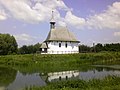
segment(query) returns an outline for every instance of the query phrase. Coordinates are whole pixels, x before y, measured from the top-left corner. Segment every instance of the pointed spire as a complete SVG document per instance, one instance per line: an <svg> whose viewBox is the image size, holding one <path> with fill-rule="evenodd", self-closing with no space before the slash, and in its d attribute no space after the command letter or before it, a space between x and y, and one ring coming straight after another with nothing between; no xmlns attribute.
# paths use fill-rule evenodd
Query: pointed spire
<svg viewBox="0 0 120 90"><path fill-rule="evenodd" d="M53 16L54 12L52 9L52 17L54 20L54 14Z"/></svg>
<svg viewBox="0 0 120 90"><path fill-rule="evenodd" d="M52 9L52 15L50 23L51 22L55 22L54 17L54 11Z"/></svg>
<svg viewBox="0 0 120 90"><path fill-rule="evenodd" d="M55 24L54 15L54 11L52 9L52 16L50 22L50 29L55 29Z"/></svg>

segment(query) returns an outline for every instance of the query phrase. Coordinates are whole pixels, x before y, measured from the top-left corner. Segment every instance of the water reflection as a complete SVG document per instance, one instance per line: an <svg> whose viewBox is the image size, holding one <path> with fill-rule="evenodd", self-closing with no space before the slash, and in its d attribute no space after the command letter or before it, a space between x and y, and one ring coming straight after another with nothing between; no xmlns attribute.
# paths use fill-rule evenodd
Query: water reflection
<svg viewBox="0 0 120 90"><path fill-rule="evenodd" d="M58 72L48 73L48 78L47 79L49 82L61 80L74 79L91 80L89 79L101 79L106 77L110 75L110 76L114 76L112 75L116 76L120 76L120 71L118 70L111 70L107 68L99 68L95 69L86 71L77 71L79 70L72 71L68 71Z"/></svg>
<svg viewBox="0 0 120 90"><path fill-rule="evenodd" d="M14 81L16 77L17 71L13 69L5 67L0 67L0 90L5 90L6 85L7 86Z"/></svg>
<svg viewBox="0 0 120 90"><path fill-rule="evenodd" d="M4 86L0 86L0 90L6 90Z"/></svg>
<svg viewBox="0 0 120 90"><path fill-rule="evenodd" d="M47 84L41 79L41 76L40 78L39 73L36 73L28 75L24 75L18 71L16 77L16 78L13 83L10 84L7 88L7 90L16 90L21 89L26 87L35 86L43 86Z"/></svg>
<svg viewBox="0 0 120 90"><path fill-rule="evenodd" d="M120 76L120 71L116 70L112 70L106 71L108 70L104 69L101 71L96 70L84 72L80 72L79 77L79 79L87 80L94 79L101 79L106 77L110 75L110 76L114 76L112 75L116 76Z"/></svg>
<svg viewBox="0 0 120 90"><path fill-rule="evenodd" d="M66 71L60 72L48 73L48 79L47 77L48 81L56 80L59 79L59 80L64 79L74 78L78 76L79 76L79 71L77 70L73 71Z"/></svg>
<svg viewBox="0 0 120 90"><path fill-rule="evenodd" d="M42 86L46 85L45 81L43 81L39 75L41 74L37 73L29 74L24 74L20 72L15 70L8 67L0 67L0 90L19 90L26 87L35 86Z"/></svg>
<svg viewBox="0 0 120 90"><path fill-rule="evenodd" d="M0 90L19 90L26 87L35 86L42 86L46 85L46 82L52 82L62 80L75 79L79 79L88 80L96 78L97 79L101 79L109 75L111 75L120 76L120 71L118 70L106 68L95 68L91 70L88 69L87 71L82 71L76 70L68 71L56 72L46 73L48 74L40 73L42 74L38 73L28 74L26 71L26 74L20 72L10 68L0 67Z"/></svg>

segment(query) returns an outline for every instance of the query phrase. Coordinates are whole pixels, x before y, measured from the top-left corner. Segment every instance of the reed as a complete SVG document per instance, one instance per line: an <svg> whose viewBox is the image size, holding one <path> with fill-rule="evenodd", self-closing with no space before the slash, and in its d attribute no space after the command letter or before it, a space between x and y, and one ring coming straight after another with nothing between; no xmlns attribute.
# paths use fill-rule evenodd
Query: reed
<svg viewBox="0 0 120 90"><path fill-rule="evenodd" d="M104 79L93 79L88 81L80 80L74 80L62 81L50 83L49 85L42 87L33 87L23 89L25 90L120 90L120 77L112 76L107 76L109 77L105 77Z"/></svg>
<svg viewBox="0 0 120 90"><path fill-rule="evenodd" d="M50 72L70 70L72 70L79 69L77 70L86 69L85 67L88 67L92 65L120 65L120 52L103 52L101 53L88 53L72 54L55 55L46 55L36 54L32 55L34 54L22 55L14 55L0 56L0 65L7 66L8 66L15 69L20 71L23 72L31 73L36 72L45 72L43 73Z"/></svg>

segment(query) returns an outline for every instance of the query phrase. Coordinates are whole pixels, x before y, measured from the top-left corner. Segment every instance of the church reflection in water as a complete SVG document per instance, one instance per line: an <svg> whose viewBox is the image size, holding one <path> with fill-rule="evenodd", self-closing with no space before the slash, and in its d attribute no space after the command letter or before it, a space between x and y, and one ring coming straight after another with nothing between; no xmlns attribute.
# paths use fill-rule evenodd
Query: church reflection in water
<svg viewBox="0 0 120 90"><path fill-rule="evenodd" d="M63 79L67 80L68 79L72 79L79 78L79 71L77 70L73 70L75 71L68 71L58 72L48 73L47 81L48 80L50 82L57 80L58 81L59 80L63 80Z"/></svg>

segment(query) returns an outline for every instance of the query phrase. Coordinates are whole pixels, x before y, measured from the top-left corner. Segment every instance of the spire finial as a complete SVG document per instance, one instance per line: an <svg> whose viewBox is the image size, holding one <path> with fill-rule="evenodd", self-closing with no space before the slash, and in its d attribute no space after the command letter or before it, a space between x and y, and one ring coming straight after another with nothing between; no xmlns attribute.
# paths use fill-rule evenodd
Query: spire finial
<svg viewBox="0 0 120 90"><path fill-rule="evenodd" d="M52 19L54 19L54 11L52 9Z"/></svg>
<svg viewBox="0 0 120 90"><path fill-rule="evenodd" d="M52 9L52 13L51 22L55 22L54 17L54 11Z"/></svg>

